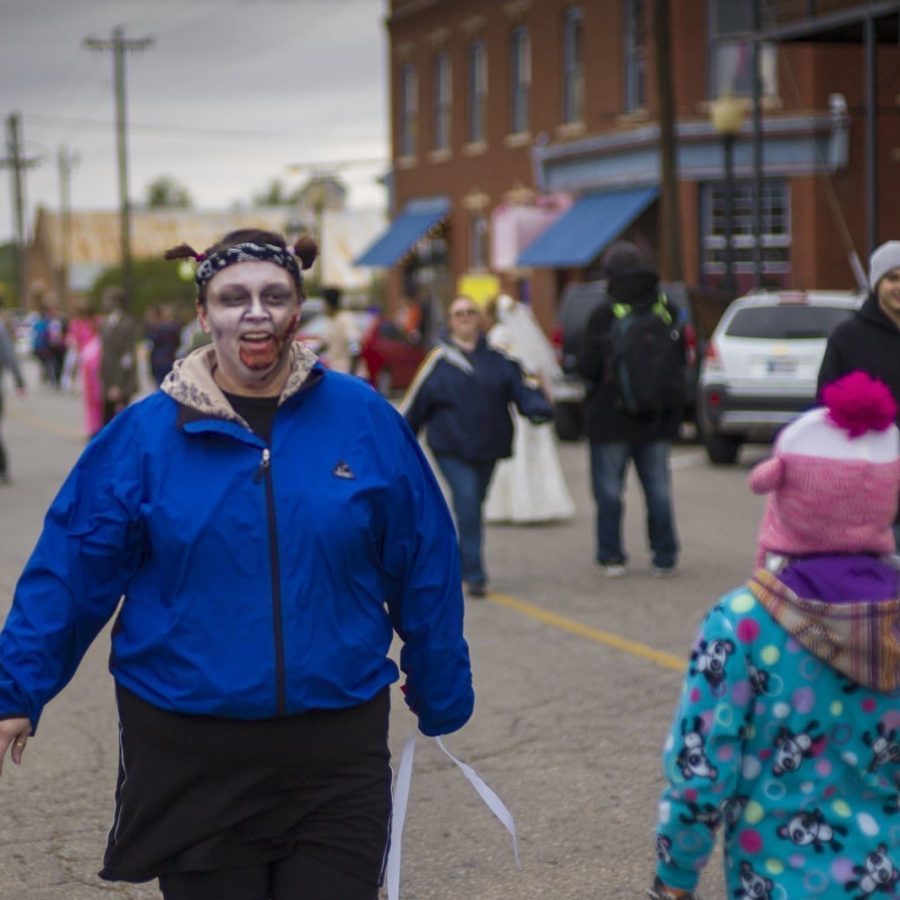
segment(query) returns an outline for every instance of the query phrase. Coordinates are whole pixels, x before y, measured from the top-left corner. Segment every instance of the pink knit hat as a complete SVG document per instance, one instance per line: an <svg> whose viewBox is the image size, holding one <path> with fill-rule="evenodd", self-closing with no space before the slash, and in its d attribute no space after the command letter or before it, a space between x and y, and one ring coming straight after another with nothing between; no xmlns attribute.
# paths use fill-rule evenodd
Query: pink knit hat
<svg viewBox="0 0 900 900"><path fill-rule="evenodd" d="M767 552L790 556L824 553L857 553L890 554L896 549L891 525L896 517L900 495L900 433L894 423L898 409L887 386L862 372L854 372L826 387L822 395L825 405L799 416L778 435L771 457L755 466L750 475L750 487L756 494L769 494L759 534L757 563L763 564Z"/></svg>

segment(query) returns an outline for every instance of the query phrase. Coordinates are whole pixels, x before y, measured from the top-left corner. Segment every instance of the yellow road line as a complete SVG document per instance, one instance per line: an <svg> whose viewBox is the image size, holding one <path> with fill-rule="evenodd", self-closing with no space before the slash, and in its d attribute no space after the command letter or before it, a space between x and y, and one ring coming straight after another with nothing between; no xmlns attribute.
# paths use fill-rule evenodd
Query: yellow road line
<svg viewBox="0 0 900 900"><path fill-rule="evenodd" d="M666 652L657 650L649 646L582 623L539 606L508 595L491 591L488 596L489 600L528 617L584 638L622 651L634 656L650 661L659 666L682 673L686 667L684 660Z"/></svg>
<svg viewBox="0 0 900 900"><path fill-rule="evenodd" d="M77 429L61 425L40 417L30 415L14 408L8 410L9 417L35 428L63 437L84 440L84 435Z"/></svg>

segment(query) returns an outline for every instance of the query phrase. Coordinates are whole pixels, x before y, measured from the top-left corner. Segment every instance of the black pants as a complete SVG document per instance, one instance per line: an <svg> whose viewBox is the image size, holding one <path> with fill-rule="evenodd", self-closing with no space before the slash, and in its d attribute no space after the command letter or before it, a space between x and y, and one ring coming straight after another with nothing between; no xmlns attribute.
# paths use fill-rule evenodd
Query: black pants
<svg viewBox="0 0 900 900"><path fill-rule="evenodd" d="M210 872L180 873L160 877L159 884L164 900L377 900L378 887L352 874L333 868L301 851L286 859L251 867Z"/></svg>
<svg viewBox="0 0 900 900"><path fill-rule="evenodd" d="M390 700L387 687L359 706L251 721L178 714L156 708L117 684L120 724L120 770L115 815L101 877L108 880L147 881L158 879L165 900L375 900L383 871L391 811L388 735Z"/></svg>

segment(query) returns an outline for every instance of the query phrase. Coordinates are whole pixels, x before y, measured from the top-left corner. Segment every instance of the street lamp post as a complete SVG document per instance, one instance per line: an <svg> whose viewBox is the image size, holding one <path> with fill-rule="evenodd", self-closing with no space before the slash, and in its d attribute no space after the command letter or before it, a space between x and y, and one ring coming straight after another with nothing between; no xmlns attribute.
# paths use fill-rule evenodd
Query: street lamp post
<svg viewBox="0 0 900 900"><path fill-rule="evenodd" d="M744 105L738 98L726 93L711 104L711 116L713 127L722 140L724 163L725 193L725 245L724 252L725 274L723 281L723 289L730 293L736 292L736 283L734 268L734 146L743 123L745 112Z"/></svg>

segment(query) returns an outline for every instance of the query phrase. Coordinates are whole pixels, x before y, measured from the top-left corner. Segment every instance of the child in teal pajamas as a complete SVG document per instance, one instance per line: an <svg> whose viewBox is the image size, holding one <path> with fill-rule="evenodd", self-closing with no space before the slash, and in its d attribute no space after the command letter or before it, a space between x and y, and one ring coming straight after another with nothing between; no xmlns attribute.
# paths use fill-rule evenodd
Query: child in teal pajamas
<svg viewBox="0 0 900 900"><path fill-rule="evenodd" d="M894 423L895 407L886 387L855 372L825 390L826 405L797 419L778 437L773 456L757 466L750 477L753 490L769 494L760 533L757 570L746 585L724 596L707 614L692 651L675 720L663 752L666 786L661 798L656 843L658 861L652 898L691 897L713 847L718 826L724 825L725 868L728 896L742 900L804 900L808 898L899 898L900 894L900 581L891 527L900 494L900 436Z"/></svg>

